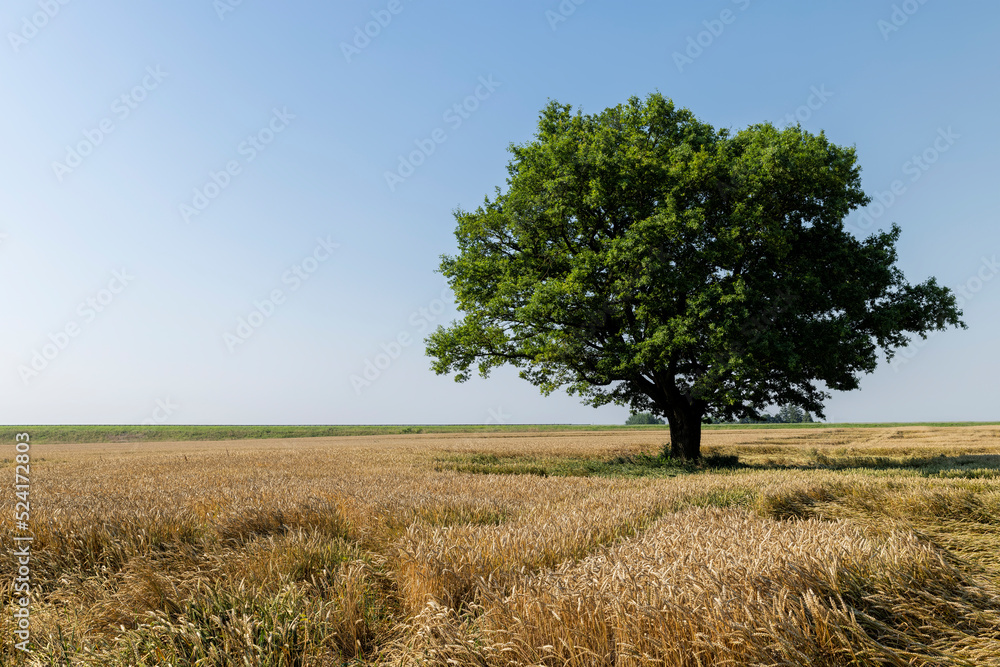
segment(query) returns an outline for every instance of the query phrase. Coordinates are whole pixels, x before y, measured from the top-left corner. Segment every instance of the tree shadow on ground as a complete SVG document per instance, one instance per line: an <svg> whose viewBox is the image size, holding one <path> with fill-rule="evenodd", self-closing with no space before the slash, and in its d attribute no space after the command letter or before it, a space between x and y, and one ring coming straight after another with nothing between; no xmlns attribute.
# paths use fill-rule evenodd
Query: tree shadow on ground
<svg viewBox="0 0 1000 667"><path fill-rule="evenodd" d="M474 474L500 474L577 477L670 477L689 474L776 470L828 470L835 471L896 473L936 478L990 479L1000 478L1000 454L913 455L897 457L857 455L828 455L815 449L796 460L780 459L754 460L751 453L709 453L696 462L677 460L664 455L640 454L621 455L607 460L564 456L505 455L483 454L454 454L435 459L435 469Z"/></svg>
<svg viewBox="0 0 1000 667"><path fill-rule="evenodd" d="M759 470L854 470L914 472L926 477L980 479L1000 478L1000 454L969 454L926 456L911 456L897 457L856 455L830 456L814 450L809 461L792 463L769 461L761 463L755 462L749 463L741 462L738 467Z"/></svg>

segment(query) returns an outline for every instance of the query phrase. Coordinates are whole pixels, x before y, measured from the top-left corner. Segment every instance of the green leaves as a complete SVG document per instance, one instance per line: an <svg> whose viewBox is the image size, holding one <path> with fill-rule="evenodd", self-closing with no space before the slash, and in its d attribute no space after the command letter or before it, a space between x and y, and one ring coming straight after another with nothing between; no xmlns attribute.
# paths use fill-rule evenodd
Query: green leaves
<svg viewBox="0 0 1000 667"><path fill-rule="evenodd" d="M442 257L440 269L455 292L464 319L434 332L427 340L433 370L466 380L474 366L483 377L500 365L511 364L546 394L561 387L595 405L613 402L672 418L678 410L719 419L754 418L769 404L790 404L822 416L823 389L856 389L859 374L874 370L880 349L890 356L914 334L962 325L953 294L932 279L917 285L908 284L895 264L898 226L860 241L845 231L842 220L851 210L867 204L854 151L793 126L782 130L765 123L731 134L713 129L657 93L589 116L553 101L542 111L535 140L512 146L507 186L473 212L456 211L458 255Z"/></svg>

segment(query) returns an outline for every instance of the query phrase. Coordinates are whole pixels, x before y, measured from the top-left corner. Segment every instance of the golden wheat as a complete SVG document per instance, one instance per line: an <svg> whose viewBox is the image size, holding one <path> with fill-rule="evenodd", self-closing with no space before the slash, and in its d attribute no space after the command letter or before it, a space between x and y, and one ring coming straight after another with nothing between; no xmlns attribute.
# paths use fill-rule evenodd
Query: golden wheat
<svg viewBox="0 0 1000 667"><path fill-rule="evenodd" d="M440 463L475 456L525 461L524 470L568 460L604 462L658 451L664 431L414 435L258 441L35 446L32 450L33 652L26 656L12 648L12 615L0 617L0 661L5 664L180 665L338 665L350 661L363 664L517 665L1000 664L1000 428L906 428L706 431L706 452L737 456L750 467L725 471L698 471L657 478L466 474ZM0 594L11 600L12 582L0 579ZM4 517L12 516L13 494L2 501Z"/></svg>

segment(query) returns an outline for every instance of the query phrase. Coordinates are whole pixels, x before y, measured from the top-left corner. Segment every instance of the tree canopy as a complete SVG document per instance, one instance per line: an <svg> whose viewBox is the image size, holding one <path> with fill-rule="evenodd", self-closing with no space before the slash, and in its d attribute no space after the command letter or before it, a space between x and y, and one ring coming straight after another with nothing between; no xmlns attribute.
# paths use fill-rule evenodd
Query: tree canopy
<svg viewBox="0 0 1000 667"><path fill-rule="evenodd" d="M535 139L509 148L507 190L499 189L474 211L456 210L458 254L442 256L440 266L465 317L432 333L427 340L433 370L466 381L474 368L483 376L508 363L546 395L562 387L595 407L613 402L668 419L673 456L699 458L702 420L758 419L767 405L792 405L821 417L828 390L856 390L861 374L873 372L882 353L889 358L915 335L962 324L953 293L932 279L910 285L896 265L899 226L857 240L842 225L847 213L870 202L862 189L855 151L795 126L779 129L765 122L734 133L712 127L658 93L590 115L553 101L542 110Z"/></svg>

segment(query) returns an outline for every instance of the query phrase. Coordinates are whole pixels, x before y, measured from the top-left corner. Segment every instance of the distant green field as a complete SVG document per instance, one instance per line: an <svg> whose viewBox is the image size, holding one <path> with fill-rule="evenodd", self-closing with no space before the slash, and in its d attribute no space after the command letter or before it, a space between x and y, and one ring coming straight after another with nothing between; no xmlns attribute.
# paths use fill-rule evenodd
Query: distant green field
<svg viewBox="0 0 1000 667"><path fill-rule="evenodd" d="M0 426L0 442L13 442L16 433L29 432L33 443L154 442L165 441L231 440L255 439L408 434L417 433L482 433L548 431L623 431L668 430L666 426L585 425L581 424L514 424L510 425L321 425L299 426L177 425L143 426L121 425L76 425ZM833 424L824 423L736 425L726 424L704 425L705 430L726 429L851 428L918 426L948 427L953 426L998 425L1000 422L943 422L909 423L892 422L888 423L855 423Z"/></svg>

